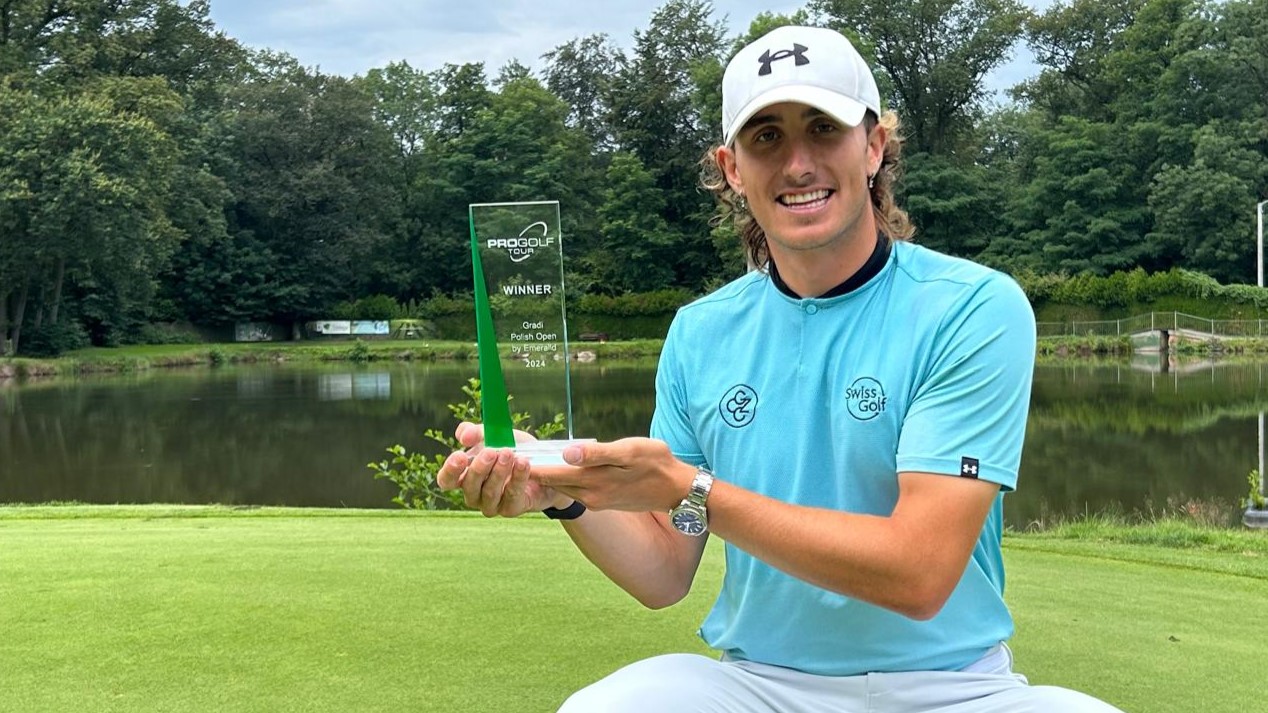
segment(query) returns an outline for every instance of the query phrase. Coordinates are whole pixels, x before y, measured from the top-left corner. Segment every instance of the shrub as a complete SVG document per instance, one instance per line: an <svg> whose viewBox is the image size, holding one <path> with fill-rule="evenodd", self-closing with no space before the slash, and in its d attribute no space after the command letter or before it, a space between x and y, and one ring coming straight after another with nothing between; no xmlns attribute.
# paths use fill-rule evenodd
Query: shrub
<svg viewBox="0 0 1268 713"><path fill-rule="evenodd" d="M65 352L72 351L90 346L90 341L86 332L78 322L67 320L54 324L45 324L40 327L23 330L19 355L45 358L58 356Z"/></svg>
<svg viewBox="0 0 1268 713"><path fill-rule="evenodd" d="M462 448L455 438L438 429L427 429L423 436L443 446L442 452L429 457L421 453L408 451L398 443L386 449L392 458L366 464L375 479L386 479L397 485L399 493L392 501L408 509L443 510L466 509L462 493L458 491L444 491L436 482L436 476L449 453ZM472 377L462 389L467 398L461 402L448 404L448 409L457 421L481 422L482 418L480 382ZM539 439L546 439L564 430L563 413L557 413L553 420L532 430ZM530 416L525 413L512 413L512 421L515 428L522 431L530 430Z"/></svg>

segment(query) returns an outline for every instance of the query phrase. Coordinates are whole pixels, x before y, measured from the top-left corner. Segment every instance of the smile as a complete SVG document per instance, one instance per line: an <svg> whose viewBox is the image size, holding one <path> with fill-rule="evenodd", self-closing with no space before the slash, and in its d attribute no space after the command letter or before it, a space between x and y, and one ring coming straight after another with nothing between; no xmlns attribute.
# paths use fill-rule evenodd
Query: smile
<svg viewBox="0 0 1268 713"><path fill-rule="evenodd" d="M818 207L827 201L833 192L826 189L815 190L810 192L784 195L777 198L778 202L785 206L799 208L811 208Z"/></svg>

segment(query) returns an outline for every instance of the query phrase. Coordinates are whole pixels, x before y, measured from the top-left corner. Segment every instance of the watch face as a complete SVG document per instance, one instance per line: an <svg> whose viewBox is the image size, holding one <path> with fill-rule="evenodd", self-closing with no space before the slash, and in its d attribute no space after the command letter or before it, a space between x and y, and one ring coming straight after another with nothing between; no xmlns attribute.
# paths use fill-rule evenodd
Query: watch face
<svg viewBox="0 0 1268 713"><path fill-rule="evenodd" d="M677 530L687 535L696 536L702 535L706 529L706 525L700 514L690 509L680 509L671 514L672 523Z"/></svg>

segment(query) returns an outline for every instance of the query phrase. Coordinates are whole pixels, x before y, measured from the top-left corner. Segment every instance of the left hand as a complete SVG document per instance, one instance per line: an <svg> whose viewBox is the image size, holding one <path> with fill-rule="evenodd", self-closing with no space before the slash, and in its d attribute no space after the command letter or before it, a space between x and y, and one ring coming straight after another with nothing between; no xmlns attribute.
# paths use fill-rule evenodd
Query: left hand
<svg viewBox="0 0 1268 713"><path fill-rule="evenodd" d="M654 511L667 512L679 504L689 491L696 468L674 458L666 442L649 438L628 438L608 443L596 442L571 446L563 452L568 466L534 466L528 477L544 486L581 501L590 509L644 512Z"/></svg>

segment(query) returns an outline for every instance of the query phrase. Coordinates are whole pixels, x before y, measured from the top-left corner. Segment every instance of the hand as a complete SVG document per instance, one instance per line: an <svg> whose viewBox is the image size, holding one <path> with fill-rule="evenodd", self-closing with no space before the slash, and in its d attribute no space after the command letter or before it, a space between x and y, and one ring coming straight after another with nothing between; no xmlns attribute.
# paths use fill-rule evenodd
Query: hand
<svg viewBox="0 0 1268 713"><path fill-rule="evenodd" d="M526 458L516 456L511 449L490 449L483 446L483 426L463 421L454 434L466 450L453 452L445 461L437 475L437 484L445 490L462 488L466 505L480 510L486 517L513 517L552 506L565 507L573 500L529 479L530 466ZM517 442L534 440L529 434L516 431Z"/></svg>
<svg viewBox="0 0 1268 713"><path fill-rule="evenodd" d="M582 502L589 508L597 510L609 509L642 512L656 511L666 512L678 505L688 493L697 468L674 458L667 444L662 441L646 438L629 438L607 443L587 443L568 447L563 454L568 466L540 466L533 469L528 480Z"/></svg>

